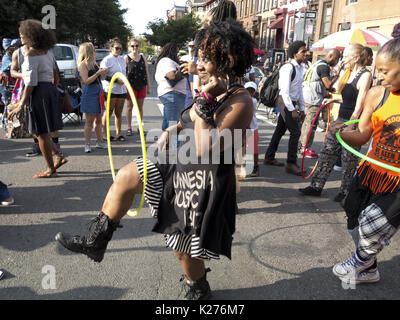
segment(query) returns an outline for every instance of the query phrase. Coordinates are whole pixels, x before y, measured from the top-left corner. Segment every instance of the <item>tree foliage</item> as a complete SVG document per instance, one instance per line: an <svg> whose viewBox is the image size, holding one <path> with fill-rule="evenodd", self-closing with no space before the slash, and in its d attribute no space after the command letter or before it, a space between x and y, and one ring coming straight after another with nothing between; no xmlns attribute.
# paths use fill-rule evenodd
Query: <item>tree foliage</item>
<svg viewBox="0 0 400 320"><path fill-rule="evenodd" d="M56 13L56 29L57 41L78 44L87 41L91 41L98 46L104 46L110 38L119 37L124 44L125 44L132 31L124 21L123 15L127 10L121 8L118 0L5 0L0 0L0 38L7 37L13 38L18 37L18 26L20 21L27 19L36 19L41 21L47 13L42 13L42 8L47 5L51 5L55 7Z"/></svg>
<svg viewBox="0 0 400 320"><path fill-rule="evenodd" d="M192 14L187 14L176 20L172 20L165 21L161 19L156 19L152 21L147 24L147 29L150 29L152 33L145 33L144 36L151 44L163 47L167 42L173 42L180 46L184 45L188 40L192 40L200 27L200 19L196 16Z"/></svg>

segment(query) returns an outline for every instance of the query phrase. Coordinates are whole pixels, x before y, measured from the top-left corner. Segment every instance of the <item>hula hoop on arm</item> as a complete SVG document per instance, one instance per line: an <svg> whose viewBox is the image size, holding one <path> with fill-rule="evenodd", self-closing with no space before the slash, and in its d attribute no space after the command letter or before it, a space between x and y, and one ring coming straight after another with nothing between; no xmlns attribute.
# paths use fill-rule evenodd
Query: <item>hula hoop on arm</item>
<svg viewBox="0 0 400 320"><path fill-rule="evenodd" d="M371 158L359 152L353 148L348 145L340 136L339 130L337 133L336 131L336 137L340 144L347 150L358 157L376 165L386 169L400 173L400 168L392 166L387 164ZM359 121L359 119L354 119L356 120L351 120L345 123L344 124L344 125L348 125L356 123L360 122Z"/></svg>
<svg viewBox="0 0 400 320"><path fill-rule="evenodd" d="M128 80L125 75L120 72L116 72L111 78L110 87L108 94L107 101L106 113L107 119L107 139L109 158L110 165L113 181L115 181L115 173L114 166L112 158L111 144L110 139L110 127L109 129L110 116L109 112L110 108L110 102L112 89L114 82L118 79L122 80L127 89L131 99L134 103L137 109L138 113L138 118L140 135L141 141L142 151L144 166L143 189L139 206L136 210L128 210L127 214L130 216L135 216L139 213L142 208L144 202L145 188L147 181L147 159L144 133L142 125L142 120L140 114L139 109L135 95L131 86Z"/></svg>
<svg viewBox="0 0 400 320"><path fill-rule="evenodd" d="M328 118L323 144L325 143L329 131L330 113L330 109L329 104L322 104L319 108L312 122L309 133L308 134L305 146L308 146L308 143L315 123L318 118L321 111L324 107L328 107ZM301 173L303 178L305 179L309 179L313 174L318 164L318 159L316 162L309 175L305 176L304 173L304 168L305 152L303 152L303 154L301 166Z"/></svg>

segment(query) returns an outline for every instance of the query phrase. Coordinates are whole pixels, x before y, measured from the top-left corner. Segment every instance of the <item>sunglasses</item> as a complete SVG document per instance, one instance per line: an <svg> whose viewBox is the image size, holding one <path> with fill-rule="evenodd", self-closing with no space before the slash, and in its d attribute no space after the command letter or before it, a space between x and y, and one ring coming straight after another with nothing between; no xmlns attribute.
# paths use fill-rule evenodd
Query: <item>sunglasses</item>
<svg viewBox="0 0 400 320"><path fill-rule="evenodd" d="M132 45L129 47L135 48L133 47L137 47L138 49L139 45Z"/></svg>
<svg viewBox="0 0 400 320"><path fill-rule="evenodd" d="M114 47L115 50L122 50L122 47Z"/></svg>

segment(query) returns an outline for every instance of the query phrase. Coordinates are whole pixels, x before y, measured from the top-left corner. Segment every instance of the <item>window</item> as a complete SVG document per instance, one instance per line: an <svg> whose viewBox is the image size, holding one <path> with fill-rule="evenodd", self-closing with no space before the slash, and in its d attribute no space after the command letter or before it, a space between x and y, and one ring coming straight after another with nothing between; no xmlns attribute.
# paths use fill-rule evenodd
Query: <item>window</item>
<svg viewBox="0 0 400 320"><path fill-rule="evenodd" d="M254 13L255 9L254 11L255 8L254 7L254 0L250 0L251 4L250 2L250 13Z"/></svg>
<svg viewBox="0 0 400 320"><path fill-rule="evenodd" d="M257 12L261 12L262 10L262 4L263 0L257 0Z"/></svg>
<svg viewBox="0 0 400 320"><path fill-rule="evenodd" d="M246 17L248 15L249 11L250 0L246 0L246 4L245 15Z"/></svg>
<svg viewBox="0 0 400 320"><path fill-rule="evenodd" d="M321 33L320 38L326 37L330 33L332 14L332 2L325 2L323 8L323 13L321 27Z"/></svg>
<svg viewBox="0 0 400 320"><path fill-rule="evenodd" d="M347 5L354 4L358 2L358 0L347 0Z"/></svg>
<svg viewBox="0 0 400 320"><path fill-rule="evenodd" d="M55 45L53 49L53 53L57 61L73 60L73 56L72 49L69 47L65 46Z"/></svg>
<svg viewBox="0 0 400 320"><path fill-rule="evenodd" d="M269 10L269 6L270 0L264 0L264 5L263 10L265 11Z"/></svg>
<svg viewBox="0 0 400 320"><path fill-rule="evenodd" d="M271 8L277 8L278 6L278 0L272 0Z"/></svg>
<svg viewBox="0 0 400 320"><path fill-rule="evenodd" d="M244 12L244 0L241 1L240 12L240 17L242 17Z"/></svg>

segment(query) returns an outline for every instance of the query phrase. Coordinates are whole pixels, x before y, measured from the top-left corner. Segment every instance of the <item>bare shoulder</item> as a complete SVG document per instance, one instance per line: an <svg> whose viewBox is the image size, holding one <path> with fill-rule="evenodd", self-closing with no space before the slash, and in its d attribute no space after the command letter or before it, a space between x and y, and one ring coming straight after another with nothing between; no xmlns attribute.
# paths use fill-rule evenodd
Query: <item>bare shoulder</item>
<svg viewBox="0 0 400 320"><path fill-rule="evenodd" d="M375 86L368 90L366 98L366 100L369 106L375 110L376 108L382 100L384 96L385 92L385 88L382 86Z"/></svg>

